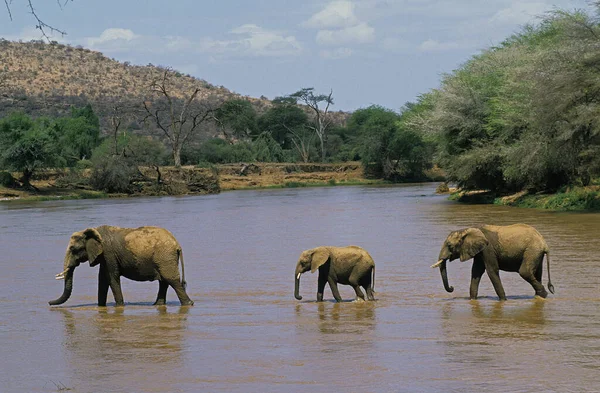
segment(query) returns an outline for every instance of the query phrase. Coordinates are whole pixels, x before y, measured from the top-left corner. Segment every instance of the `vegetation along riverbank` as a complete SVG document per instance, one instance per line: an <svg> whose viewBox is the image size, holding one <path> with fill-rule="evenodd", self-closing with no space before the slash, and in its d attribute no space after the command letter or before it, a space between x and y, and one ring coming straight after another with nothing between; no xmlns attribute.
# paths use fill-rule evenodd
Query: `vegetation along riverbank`
<svg viewBox="0 0 600 393"><path fill-rule="evenodd" d="M107 192L94 189L91 184L91 170L76 171L64 170L43 170L36 174L31 181L32 188L17 187L13 176L12 181L12 186L0 186L0 200L42 200L65 199L86 199L137 196L176 195L194 195L214 193L231 190L333 186L380 184L391 184L389 181L365 177L363 168L358 161L334 164L270 163L255 163L223 164L206 167L185 166L178 169L174 167L139 167L128 188L129 192ZM438 181L444 178L438 168L426 171L427 181Z"/></svg>
<svg viewBox="0 0 600 393"><path fill-rule="evenodd" d="M596 13L557 11L543 15L537 25L528 25L499 44L468 59L462 66L441 78L440 87L424 93L413 102L399 103L398 111L374 105L351 112L332 111L336 94L307 87L273 99L246 97L167 67L124 64L84 48L39 41L23 42L0 41L0 146L0 198L82 198L133 195L172 195L212 193L230 189L411 182L446 180L462 191L451 198L460 201L562 210L600 211L600 79L597 72L600 55L600 4Z"/></svg>

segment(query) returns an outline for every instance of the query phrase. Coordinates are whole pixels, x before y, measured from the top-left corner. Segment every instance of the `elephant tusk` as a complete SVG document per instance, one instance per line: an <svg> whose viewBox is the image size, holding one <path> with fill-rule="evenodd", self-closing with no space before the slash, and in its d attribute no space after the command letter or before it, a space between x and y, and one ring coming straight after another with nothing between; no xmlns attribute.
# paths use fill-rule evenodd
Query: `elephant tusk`
<svg viewBox="0 0 600 393"><path fill-rule="evenodd" d="M431 264L431 268L436 268L440 266L444 261L445 260L441 259L439 261L432 265Z"/></svg>
<svg viewBox="0 0 600 393"><path fill-rule="evenodd" d="M65 274L70 270L67 268L62 272L58 274L55 275L55 279L57 280L61 280L65 279Z"/></svg>
<svg viewBox="0 0 600 393"><path fill-rule="evenodd" d="M300 277L302 273L298 273L297 277L295 278L300 279Z"/></svg>

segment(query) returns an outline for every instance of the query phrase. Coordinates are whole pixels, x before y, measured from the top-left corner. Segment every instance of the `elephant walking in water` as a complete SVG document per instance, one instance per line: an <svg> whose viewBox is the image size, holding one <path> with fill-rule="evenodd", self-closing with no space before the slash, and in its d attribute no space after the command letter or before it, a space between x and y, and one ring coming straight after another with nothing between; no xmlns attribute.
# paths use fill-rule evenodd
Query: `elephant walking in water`
<svg viewBox="0 0 600 393"><path fill-rule="evenodd" d="M295 271L295 298L300 301L302 297L299 293L299 286L301 274L310 270L313 274L318 268L319 272L317 296L317 301L322 301L325 284L328 283L336 301L342 301L336 283L351 285L354 289L358 299L366 300L360 286L365 288L368 300L374 300L374 292L375 266L373 259L366 250L357 246L348 246L346 247L319 247L303 251L300 256Z"/></svg>
<svg viewBox="0 0 600 393"><path fill-rule="evenodd" d="M117 306L124 305L120 282L121 276L137 281L150 281L159 280L159 289L155 305L164 305L166 301L166 295L169 285L174 289L182 305L192 305L193 301L188 296L185 290L184 267L183 256L181 247L173 235L165 229L157 227L123 228L111 226L102 226L95 228L90 228L72 234L66 253L64 261L64 271L56 276L57 279L65 279L64 291L61 297L49 302L50 306L62 304L68 300L72 291L74 269L83 262L89 261L90 266L100 265L98 279L98 306L105 306L109 287L112 291ZM178 264L181 258L181 277L180 279Z"/></svg>
<svg viewBox="0 0 600 393"><path fill-rule="evenodd" d="M446 261L451 261L459 258L463 261L473 258L470 289L470 299L476 299L478 295L478 288L483 272L487 273L500 300L507 300L499 275L500 270L519 273L523 279L530 283L538 296L544 298L548 295L542 284L543 259L545 254L548 271L548 289L554 294L554 288L550 280L550 272L549 249L541 234L534 228L525 224L513 224L515 225L503 226L486 225L476 228L468 228L452 232L447 237L441 249L437 263L431 266L434 268L439 267L445 289L450 293L455 289L447 283Z"/></svg>

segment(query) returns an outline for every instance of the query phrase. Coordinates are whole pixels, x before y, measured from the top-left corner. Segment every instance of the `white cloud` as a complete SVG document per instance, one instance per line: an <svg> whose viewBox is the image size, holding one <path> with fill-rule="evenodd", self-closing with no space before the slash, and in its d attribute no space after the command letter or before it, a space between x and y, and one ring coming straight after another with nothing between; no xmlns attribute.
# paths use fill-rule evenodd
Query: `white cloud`
<svg viewBox="0 0 600 393"><path fill-rule="evenodd" d="M323 58L328 59L334 59L332 60L346 58L352 56L353 52L353 50L349 48L343 47L339 48L338 48L331 50L321 50L319 55Z"/></svg>
<svg viewBox="0 0 600 393"><path fill-rule="evenodd" d="M99 37L91 37L87 38L88 46L93 47L98 46L98 45L113 41L131 41L140 37L133 32L133 31L129 29L117 28L108 28L101 33Z"/></svg>
<svg viewBox="0 0 600 393"><path fill-rule="evenodd" d="M286 36L279 32L265 29L253 24L246 24L232 30L230 33L241 36L239 39L229 40L215 40L208 38L201 41L199 48L200 51L224 55L235 56L263 56L267 57L299 55L302 51L302 46L294 36Z"/></svg>
<svg viewBox="0 0 600 393"><path fill-rule="evenodd" d="M441 42L432 39L428 39L419 45L419 50L425 52L436 52L450 50L458 49L463 46L457 42Z"/></svg>
<svg viewBox="0 0 600 393"><path fill-rule="evenodd" d="M108 53L122 52L197 53L208 53L220 56L237 57L251 56L256 57L268 57L297 55L302 52L302 45L294 37L276 31L268 30L252 24L246 24L231 30L230 34L234 35L233 39L220 40L207 37L195 40L180 36L172 36L160 37L139 35L128 29L114 28L107 29L97 37L88 37L83 40L86 47Z"/></svg>
<svg viewBox="0 0 600 393"><path fill-rule="evenodd" d="M325 50L321 52L321 56L325 58L336 58L339 56L348 56L346 46L356 44L363 44L371 42L375 40L375 29L367 23L356 18L355 11L355 2L345 0L336 0L327 4L324 9L314 15L307 21L302 24L306 27L321 29L316 34L316 43L323 46L341 46L341 48L329 51Z"/></svg>
<svg viewBox="0 0 600 393"><path fill-rule="evenodd" d="M359 44L371 42L375 39L375 29L363 22L353 26L337 30L321 30L317 33L316 40L319 45L336 45Z"/></svg>
<svg viewBox="0 0 600 393"><path fill-rule="evenodd" d="M549 5L542 2L522 2L520 1L511 3L509 7L500 10L491 17L490 22L507 25L523 25L535 21L535 17L541 15L553 8Z"/></svg>
<svg viewBox="0 0 600 393"><path fill-rule="evenodd" d="M352 26L359 22L354 13L354 4L350 1L342 0L338 0L330 3L322 10L314 15L307 21L303 23L304 26L312 28L340 28Z"/></svg>

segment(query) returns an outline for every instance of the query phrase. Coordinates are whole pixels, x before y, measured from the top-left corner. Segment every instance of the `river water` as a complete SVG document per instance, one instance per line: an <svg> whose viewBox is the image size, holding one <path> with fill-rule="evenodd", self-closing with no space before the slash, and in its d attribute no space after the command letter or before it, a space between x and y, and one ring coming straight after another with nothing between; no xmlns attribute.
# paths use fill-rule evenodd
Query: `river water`
<svg viewBox="0 0 600 393"><path fill-rule="evenodd" d="M579 392L600 390L600 268L600 214L556 213L496 206L456 204L434 194L434 184L390 187L343 187L230 192L208 196L70 201L0 203L0 309L0 392L231 392L501 392ZM159 283L138 283L122 278L125 308L115 308L110 291L108 308L96 307L97 270L83 263L75 272L73 296L61 307L51 307L46 303L62 293L62 282L53 279L60 271L70 233L103 224L131 227L154 224L171 230L184 250L189 295L195 302L194 307L181 307L173 291L169 289L167 306L152 306ZM471 262L448 264L450 284L456 287L452 294L444 291L438 269L430 269L448 232L485 223L504 225L519 222L531 224L544 236L551 249L551 274L557 293L544 300L533 297L533 289L515 273L500 272L509 301L499 303L487 276L483 277L477 302L468 299ZM376 263L376 302L353 302L354 292L349 286L339 286L344 302L335 303L328 287L322 304L315 302L317 274L303 274L301 285L302 302L293 298L294 266L301 251L317 245L360 245L369 251ZM544 286L548 276L544 265Z"/></svg>

